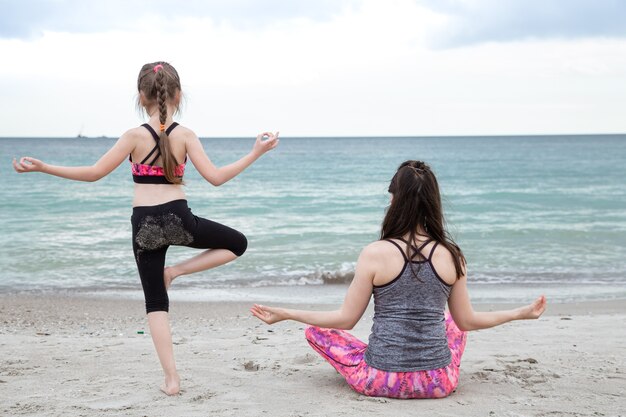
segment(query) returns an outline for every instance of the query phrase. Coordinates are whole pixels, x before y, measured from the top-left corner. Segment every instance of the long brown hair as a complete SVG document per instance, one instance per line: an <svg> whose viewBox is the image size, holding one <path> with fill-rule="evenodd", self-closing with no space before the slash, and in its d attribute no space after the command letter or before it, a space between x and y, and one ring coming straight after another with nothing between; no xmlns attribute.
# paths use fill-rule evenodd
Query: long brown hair
<svg viewBox="0 0 626 417"><path fill-rule="evenodd" d="M161 127L159 134L159 146L165 178L170 182L174 184L183 184L182 178L177 176L175 171L178 164L171 148L168 136L165 132L164 129L167 118L167 108L168 100L173 99L181 92L181 87L179 75L173 66L166 62L160 61L143 65L138 77L138 91L143 94L146 100L150 102L156 102L158 106L159 116ZM176 111L180 110L177 105Z"/></svg>
<svg viewBox="0 0 626 417"><path fill-rule="evenodd" d="M438 183L434 174L428 165L420 161L409 160L402 163L390 182L389 191L393 197L382 224L380 239L402 239L408 235L407 256L409 260L417 256L412 246L420 228L431 238L450 251L453 257L457 279L464 275L465 258L460 248L453 240L446 229Z"/></svg>

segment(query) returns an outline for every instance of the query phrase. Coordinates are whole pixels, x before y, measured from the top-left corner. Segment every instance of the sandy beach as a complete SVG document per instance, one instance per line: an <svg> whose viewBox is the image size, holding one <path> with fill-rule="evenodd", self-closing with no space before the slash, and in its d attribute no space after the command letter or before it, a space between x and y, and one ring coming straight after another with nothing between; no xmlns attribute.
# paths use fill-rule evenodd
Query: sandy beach
<svg viewBox="0 0 626 417"><path fill-rule="evenodd" d="M626 307L624 301L550 304L547 313L539 321L510 323L499 328L470 333L462 364L460 383L455 393L442 400L396 400L364 397L352 391L335 370L310 349L303 337L303 325L291 322L268 326L248 315L248 304L183 302L172 303L171 314L176 357L182 380L182 394L176 398L160 394L161 372L148 331L141 301L96 299L73 295L0 295L0 414L4 416L263 416L401 416L405 415L458 416L626 416ZM367 341L372 314L371 306L352 333ZM491 310L502 306L480 305L477 310ZM300 307L332 309L330 305Z"/></svg>

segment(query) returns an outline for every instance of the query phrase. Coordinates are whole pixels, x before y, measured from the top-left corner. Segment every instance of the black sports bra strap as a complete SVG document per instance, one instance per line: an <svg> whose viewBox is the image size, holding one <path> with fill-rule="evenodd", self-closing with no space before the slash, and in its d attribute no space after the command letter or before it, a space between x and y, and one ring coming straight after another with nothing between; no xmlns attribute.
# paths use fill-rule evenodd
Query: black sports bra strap
<svg viewBox="0 0 626 417"><path fill-rule="evenodd" d="M146 123L141 125L149 131L153 138L156 142L156 144L148 154L140 163L141 164L145 164L148 159L156 152L157 152L157 154L149 164L149 165L153 165L160 155L159 148L159 136L149 124Z"/></svg>
<svg viewBox="0 0 626 417"><path fill-rule="evenodd" d="M432 257L435 250L435 249L439 243L440 242L435 242L429 254L428 259L429 260L431 260Z"/></svg>
<svg viewBox="0 0 626 417"><path fill-rule="evenodd" d="M157 143L159 142L159 134L153 129L151 125L150 125L146 123L141 125L146 128L151 134ZM179 125L177 122L173 122L164 133L169 136L171 132L172 131Z"/></svg>
<svg viewBox="0 0 626 417"><path fill-rule="evenodd" d="M159 136L157 133L149 124L146 123L141 125L148 130L151 134L154 139L157 143L158 145L159 140Z"/></svg>
<svg viewBox="0 0 626 417"><path fill-rule="evenodd" d="M422 252L420 251L426 247L429 243L433 241L433 239L429 238L420 245L417 249L418 252Z"/></svg>
<svg viewBox="0 0 626 417"><path fill-rule="evenodd" d="M412 244L410 246L413 251L414 251L413 256L413 258L418 255L422 256L420 257L425 257L422 253L422 249L424 249L429 243L433 241L433 240L434 239L430 238L425 241L418 247ZM397 239L403 242L408 246L409 246L409 244L406 240L402 238Z"/></svg>
<svg viewBox="0 0 626 417"><path fill-rule="evenodd" d="M399 244L398 244L392 240L388 239L384 239L387 241L391 243L398 248L398 249L402 255L405 260L405 262L407 262L409 261L405 253ZM402 240L401 238L400 240Z"/></svg>
<svg viewBox="0 0 626 417"><path fill-rule="evenodd" d="M403 242L408 246L406 247L410 246L415 252L416 254L419 251L417 247L416 247L412 244L408 244L410 243L406 240L402 238L396 238L399 240Z"/></svg>
<svg viewBox="0 0 626 417"><path fill-rule="evenodd" d="M168 128L165 132L168 137L172 131L179 125L177 122L173 122ZM156 161L161 154L159 150L158 156L153 160L152 164ZM178 162L176 160L176 162L178 166ZM185 163L186 161L186 156L185 158ZM175 158L174 158L175 160L177 159Z"/></svg>
<svg viewBox="0 0 626 417"><path fill-rule="evenodd" d="M165 132L168 136L170 135L171 131L179 125L177 122L173 122L168 128Z"/></svg>
<svg viewBox="0 0 626 417"><path fill-rule="evenodd" d="M158 150L151 162L150 161L149 165L154 165L155 163L161 155L160 149L156 148Z"/></svg>
<svg viewBox="0 0 626 417"><path fill-rule="evenodd" d="M148 165L152 165L160 155L160 153L158 143L150 152L140 163L141 164L145 164L148 159L155 153L156 150L157 154L150 164Z"/></svg>

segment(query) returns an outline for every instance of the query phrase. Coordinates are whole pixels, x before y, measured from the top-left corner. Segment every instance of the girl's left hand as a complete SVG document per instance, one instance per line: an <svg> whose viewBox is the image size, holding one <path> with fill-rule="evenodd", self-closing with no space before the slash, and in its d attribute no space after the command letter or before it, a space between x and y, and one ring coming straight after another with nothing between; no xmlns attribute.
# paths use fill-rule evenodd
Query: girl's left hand
<svg viewBox="0 0 626 417"><path fill-rule="evenodd" d="M279 145L279 141L278 137L280 132L273 133L269 132L265 132L258 135L257 136L253 149L253 152L260 156Z"/></svg>
<svg viewBox="0 0 626 417"><path fill-rule="evenodd" d="M261 320L268 324L272 324L287 319L286 315L282 309L255 304L250 310L252 314Z"/></svg>
<svg viewBox="0 0 626 417"><path fill-rule="evenodd" d="M41 161L37 159L30 157L22 157L19 162L14 158L13 161L13 166L16 172L20 173L31 172L41 172L45 164Z"/></svg>

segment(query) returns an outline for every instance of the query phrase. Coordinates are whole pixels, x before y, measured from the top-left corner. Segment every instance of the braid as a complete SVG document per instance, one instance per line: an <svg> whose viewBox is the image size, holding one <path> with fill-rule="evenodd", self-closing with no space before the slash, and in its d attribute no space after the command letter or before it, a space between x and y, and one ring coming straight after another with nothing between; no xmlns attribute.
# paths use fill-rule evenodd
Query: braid
<svg viewBox="0 0 626 417"><path fill-rule="evenodd" d="M159 148L161 155L165 177L170 182L176 184L182 184L182 179L176 176L175 170L178 164L172 152L168 136L165 131L165 125L167 121L168 84L166 77L170 77L162 65L161 68L156 71L155 78L156 99L158 107L160 127L159 138Z"/></svg>
<svg viewBox="0 0 626 417"><path fill-rule="evenodd" d="M165 82L163 82L165 75L165 71L162 69L158 71L157 70L155 78L157 101L159 112L159 120L161 125L165 125L167 118L167 86Z"/></svg>

